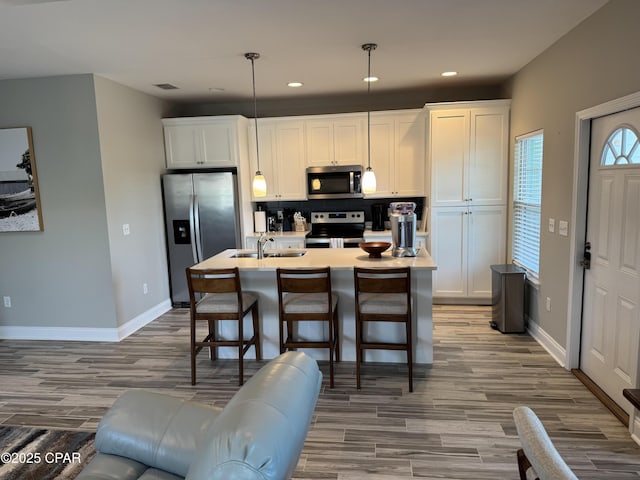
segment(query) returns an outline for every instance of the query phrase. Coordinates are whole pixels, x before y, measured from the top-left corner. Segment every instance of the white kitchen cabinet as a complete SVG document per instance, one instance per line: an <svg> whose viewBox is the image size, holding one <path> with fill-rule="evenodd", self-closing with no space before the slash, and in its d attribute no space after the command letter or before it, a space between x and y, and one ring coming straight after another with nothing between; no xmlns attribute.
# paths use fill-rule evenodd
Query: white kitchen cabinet
<svg viewBox="0 0 640 480"><path fill-rule="evenodd" d="M439 267L433 278L433 296L439 299L468 299L489 304L491 295L491 280L490 265L504 263L506 259L506 239L507 223L506 214L508 179L509 100L460 103L431 104L424 106L429 112L428 142L431 190L430 252Z"/></svg>
<svg viewBox="0 0 640 480"><path fill-rule="evenodd" d="M430 253L438 267L433 276L433 296L441 298L468 298L482 300L484 304L490 302L491 292L491 278L490 265L504 263L506 255L506 206L490 206L456 207L431 208Z"/></svg>
<svg viewBox="0 0 640 480"><path fill-rule="evenodd" d="M217 117L163 118L166 164L168 169L189 168L234 167L238 166L239 134L238 130L240 121L245 119L239 116L221 116Z"/></svg>
<svg viewBox="0 0 640 480"><path fill-rule="evenodd" d="M363 130L366 136L366 114L355 114L353 115L338 115L307 117L305 121L306 135L306 156L307 166L350 165L362 165L365 157L363 149L365 148Z"/></svg>
<svg viewBox="0 0 640 480"><path fill-rule="evenodd" d="M399 196L425 196L426 165L425 146L425 114L420 110L407 111L376 113L371 113L371 166L375 172L377 185L376 193L367 195L367 198L392 197Z"/></svg>
<svg viewBox="0 0 640 480"><path fill-rule="evenodd" d="M283 118L258 120L258 139L260 151L260 169L265 177L267 184L267 197L252 198L255 201L283 201L306 200L306 183L304 141L304 125L302 121ZM249 146L252 174L257 168L254 125L249 126Z"/></svg>
<svg viewBox="0 0 640 480"><path fill-rule="evenodd" d="M508 174L508 157L509 101L487 101L485 102L433 104L425 106L429 113L429 161L431 169L431 207L478 205L505 205L507 200Z"/></svg>

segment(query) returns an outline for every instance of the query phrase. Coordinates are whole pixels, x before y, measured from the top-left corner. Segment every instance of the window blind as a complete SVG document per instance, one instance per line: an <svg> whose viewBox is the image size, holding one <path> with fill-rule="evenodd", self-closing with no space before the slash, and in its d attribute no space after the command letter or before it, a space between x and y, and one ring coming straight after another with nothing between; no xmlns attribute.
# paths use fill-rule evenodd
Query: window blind
<svg viewBox="0 0 640 480"><path fill-rule="evenodd" d="M540 236L542 178L543 148L543 134L541 130L527 135L517 137L515 141L514 164L513 230L512 247L513 261L528 270L534 277L538 278L539 268Z"/></svg>

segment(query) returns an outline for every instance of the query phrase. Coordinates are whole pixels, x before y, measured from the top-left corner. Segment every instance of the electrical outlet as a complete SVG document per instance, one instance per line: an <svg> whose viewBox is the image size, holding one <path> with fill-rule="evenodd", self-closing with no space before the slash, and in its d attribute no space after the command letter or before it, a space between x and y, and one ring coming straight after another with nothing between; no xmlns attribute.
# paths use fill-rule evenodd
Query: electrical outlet
<svg viewBox="0 0 640 480"><path fill-rule="evenodd" d="M549 218L548 221L548 230L550 233L554 233L555 231L555 219L553 218Z"/></svg>
<svg viewBox="0 0 640 480"><path fill-rule="evenodd" d="M551 310L551 299L550 297L546 297L546 310L550 312Z"/></svg>
<svg viewBox="0 0 640 480"><path fill-rule="evenodd" d="M148 294L148 285L147 283L143 283L143 294Z"/></svg>
<svg viewBox="0 0 640 480"><path fill-rule="evenodd" d="M3 299L4 303L4 307L9 308L12 306L11 303L11 297L9 296L4 296Z"/></svg>
<svg viewBox="0 0 640 480"><path fill-rule="evenodd" d="M123 224L122 227L123 235L127 236L128 235L130 234L130 225L128 224Z"/></svg>

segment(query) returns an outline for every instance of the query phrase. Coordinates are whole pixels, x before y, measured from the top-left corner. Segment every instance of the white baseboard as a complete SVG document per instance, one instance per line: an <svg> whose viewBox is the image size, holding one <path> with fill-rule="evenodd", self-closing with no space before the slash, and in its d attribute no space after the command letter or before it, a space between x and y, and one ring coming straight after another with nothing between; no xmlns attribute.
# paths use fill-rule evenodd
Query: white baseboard
<svg viewBox="0 0 640 480"><path fill-rule="evenodd" d="M69 341L90 341L117 342L125 338L171 309L171 301L168 299L146 311L122 325L116 328L70 327L53 327L31 326L27 327L13 326L0 326L0 339L11 340L46 340Z"/></svg>
<svg viewBox="0 0 640 480"><path fill-rule="evenodd" d="M566 349L558 343L545 331L536 323L529 320L527 329L529 334L565 369L567 365L566 356Z"/></svg>

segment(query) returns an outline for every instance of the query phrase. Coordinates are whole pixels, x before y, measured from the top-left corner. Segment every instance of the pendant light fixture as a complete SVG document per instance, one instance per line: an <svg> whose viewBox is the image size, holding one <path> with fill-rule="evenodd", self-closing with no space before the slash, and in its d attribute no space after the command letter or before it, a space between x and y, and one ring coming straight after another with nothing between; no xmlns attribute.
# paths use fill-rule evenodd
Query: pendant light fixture
<svg viewBox="0 0 640 480"><path fill-rule="evenodd" d="M371 51L377 49L377 44L373 43L367 43L362 45L362 49L368 52L368 72L365 80L368 86L367 91L368 102L367 117L367 151L368 165L362 179L362 190L364 194L370 194L375 193L377 187L375 174L371 166L371 136L370 132L371 128L370 114L371 106L370 98L371 82L375 81L371 75Z"/></svg>
<svg viewBox="0 0 640 480"><path fill-rule="evenodd" d="M256 151L257 170L254 176L252 184L253 196L256 197L264 197L267 193L267 187L265 178L260 170L259 148L258 139L257 107L255 80L255 72L254 61L260 58L260 53L249 52L244 55L247 59L251 61L252 73L253 94L254 110L255 137Z"/></svg>

